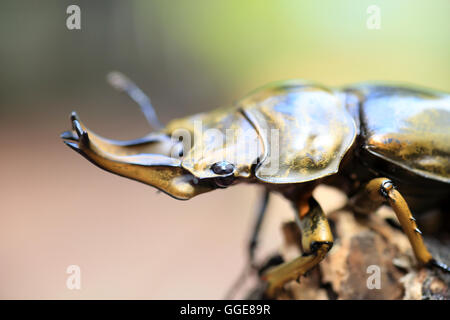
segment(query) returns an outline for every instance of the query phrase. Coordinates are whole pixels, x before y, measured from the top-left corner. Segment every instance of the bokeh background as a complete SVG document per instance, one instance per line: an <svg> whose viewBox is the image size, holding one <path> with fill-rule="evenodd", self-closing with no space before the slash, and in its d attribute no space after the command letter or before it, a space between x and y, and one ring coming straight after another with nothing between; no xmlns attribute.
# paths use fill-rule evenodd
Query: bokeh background
<svg viewBox="0 0 450 320"><path fill-rule="evenodd" d="M110 70L121 70L140 85L150 96L162 121L211 109L232 102L256 87L275 80L302 78L330 85L339 85L366 80L385 80L412 83L446 91L450 90L450 4L449 0L417 1L300 1L294 0L260 1L199 1L82 1L44 0L38 1L2 0L0 4L0 181L0 299L112 299L221 298L244 265L246 245L260 191L257 186L240 186L204 195L187 202L176 201L144 185L101 171L63 145L58 134L69 128L69 112L76 110L85 124L103 136L118 139L132 139L148 133L149 128L136 106L125 96L112 90L104 80ZM269 219L264 223L260 258L281 245L280 222L292 218L290 206L278 196L269 206ZM75 3L81 7L81 30L67 30L66 25L66 7ZM81 268L81 290L68 290L66 268L73 263ZM327 211L341 200L334 190L318 189L318 199ZM367 29L367 7L377 5L381 10L381 29Z"/></svg>

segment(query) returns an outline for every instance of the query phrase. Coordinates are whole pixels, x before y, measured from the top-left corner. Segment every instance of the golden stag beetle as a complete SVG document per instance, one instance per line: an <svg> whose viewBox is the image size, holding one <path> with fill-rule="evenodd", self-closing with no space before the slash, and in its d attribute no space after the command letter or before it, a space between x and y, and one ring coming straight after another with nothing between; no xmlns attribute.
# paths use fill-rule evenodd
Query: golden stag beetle
<svg viewBox="0 0 450 320"><path fill-rule="evenodd" d="M96 165L110 172L148 184L176 198L185 200L206 192L246 182L262 184L266 189L250 245L249 255L252 262L261 221L271 192L278 192L295 205L297 221L302 234L303 256L269 269L262 277L267 282L266 297L272 297L288 281L298 278L321 261L334 244L326 216L312 195L313 188L322 183L337 186L353 199L353 207L358 212L367 213L372 212L383 203L388 203L395 212L419 262L425 265L433 265L449 271L449 267L433 258L426 247L409 206L417 213L442 206L450 193L450 95L423 89L383 84L357 84L344 88L334 89L303 81L293 80L274 83L258 89L231 106L173 121L163 127L158 121L148 98L135 84L119 73L111 73L109 81L117 88L128 93L141 107L149 122L156 131L136 140L116 141L102 138L86 128L74 112L71 116L72 130L64 132L61 136L66 144ZM216 139L221 135L228 139Z"/></svg>

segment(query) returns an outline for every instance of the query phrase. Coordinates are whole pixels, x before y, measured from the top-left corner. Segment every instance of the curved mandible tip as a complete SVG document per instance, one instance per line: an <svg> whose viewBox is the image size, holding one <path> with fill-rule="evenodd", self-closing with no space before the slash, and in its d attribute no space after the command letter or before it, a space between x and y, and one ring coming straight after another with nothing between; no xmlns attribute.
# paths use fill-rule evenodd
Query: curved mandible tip
<svg viewBox="0 0 450 320"><path fill-rule="evenodd" d="M158 119L155 111L148 96L133 82L123 74L117 71L113 71L107 74L107 80L109 84L119 91L124 92L134 101L140 106L141 110L146 118L148 122L153 128L160 131L163 127Z"/></svg>

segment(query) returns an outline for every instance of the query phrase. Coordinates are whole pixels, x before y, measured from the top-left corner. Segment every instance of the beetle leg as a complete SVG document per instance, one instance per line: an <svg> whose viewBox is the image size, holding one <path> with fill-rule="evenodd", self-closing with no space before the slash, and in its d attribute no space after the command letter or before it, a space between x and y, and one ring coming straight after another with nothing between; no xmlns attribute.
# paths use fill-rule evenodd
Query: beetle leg
<svg viewBox="0 0 450 320"><path fill-rule="evenodd" d="M226 300L232 299L239 288L240 288L248 274L249 270L256 267L256 264L254 260L254 255L258 242L258 237L263 220L266 212L269 199L270 191L266 189L263 194L261 200L260 207L258 208L257 217L250 240L248 250L248 261L246 266L239 276L230 288L227 293L225 297Z"/></svg>
<svg viewBox="0 0 450 320"><path fill-rule="evenodd" d="M249 246L248 252L249 256L249 260L251 267L255 267L254 256L255 250L258 244L258 238L262 223L264 219L268 204L269 200L270 191L266 189L263 194L260 202L260 206L257 214L257 218L255 223L250 241Z"/></svg>
<svg viewBox="0 0 450 320"><path fill-rule="evenodd" d="M263 276L262 279L268 282L268 287L266 291L266 297L273 298L280 289L282 289L284 284L292 280L296 280L319 263L326 255L333 245L333 237L326 217L320 205L311 197L307 200L303 200L297 203L298 214L296 216L296 220L302 233L302 245L304 253L303 255L289 262L280 265L268 270Z"/></svg>
<svg viewBox="0 0 450 320"><path fill-rule="evenodd" d="M355 209L358 211L368 211L362 208L366 204L372 209L379 207L383 202L387 201L394 211L401 225L404 232L407 236L417 259L422 264L433 265L450 272L450 268L444 264L433 259L431 254L426 247L421 232L416 224L416 220L413 216L405 200L398 190L396 190L392 181L386 178L375 178L368 183L365 188L365 191L356 198L355 205ZM370 204L366 201L368 200L372 203Z"/></svg>

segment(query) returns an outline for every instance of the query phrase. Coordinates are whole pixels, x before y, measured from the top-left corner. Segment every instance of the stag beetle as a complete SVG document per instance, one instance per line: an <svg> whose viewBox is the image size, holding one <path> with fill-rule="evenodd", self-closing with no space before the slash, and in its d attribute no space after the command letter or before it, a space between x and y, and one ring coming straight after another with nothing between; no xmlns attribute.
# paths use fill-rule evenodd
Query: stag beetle
<svg viewBox="0 0 450 320"><path fill-rule="evenodd" d="M333 237L325 214L312 195L313 188L322 183L338 187L348 195L356 212L370 213L385 202L394 210L420 264L434 266L449 271L449 266L434 259L427 249L410 209L418 213L434 208L442 208L450 195L450 95L426 89L380 83L363 83L335 89L304 81L294 80L273 83L256 90L231 106L173 121L164 128L158 121L148 97L132 82L120 73L113 73L108 77L112 85L130 95L140 106L155 132L137 140L117 141L102 138L86 128L75 113L71 114L72 129L61 135L67 145L101 168L113 173L148 184L178 199L189 199L199 194L245 182L262 184L265 190L260 211L250 244L249 254L252 261L260 225L271 192L279 192L294 205L304 254L294 260L268 269L262 277L267 283L266 295L271 298L288 281L297 279L321 261L333 245ZM217 143L219 134L232 138ZM211 130L215 134L200 134Z"/></svg>

